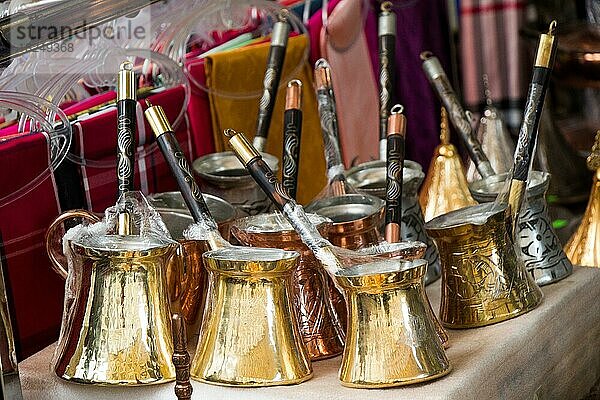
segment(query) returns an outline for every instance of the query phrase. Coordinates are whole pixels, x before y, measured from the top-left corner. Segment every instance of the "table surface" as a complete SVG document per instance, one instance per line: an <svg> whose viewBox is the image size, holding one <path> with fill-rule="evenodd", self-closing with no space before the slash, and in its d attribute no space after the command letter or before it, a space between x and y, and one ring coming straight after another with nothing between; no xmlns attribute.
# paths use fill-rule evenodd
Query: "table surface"
<svg viewBox="0 0 600 400"><path fill-rule="evenodd" d="M536 395L541 399L579 399L586 395L600 376L600 315L597 302L600 297L600 269L575 267L574 274L555 284L543 287L544 300L538 308L517 318L487 327L463 330L448 330L451 346L447 351L453 370L449 375L432 382L390 389L350 389L340 385L337 375L341 357L313 363L314 377L301 385L263 388L230 388L194 382L193 399L288 399L292 400L375 399L532 399ZM50 367L54 344L22 362L20 366L20 375L25 399L39 400L50 399L72 400L101 399L135 400L140 399L175 399L174 384L140 387L114 388L81 385L65 382L55 377ZM440 280L426 288L434 309L438 308L440 296Z"/></svg>

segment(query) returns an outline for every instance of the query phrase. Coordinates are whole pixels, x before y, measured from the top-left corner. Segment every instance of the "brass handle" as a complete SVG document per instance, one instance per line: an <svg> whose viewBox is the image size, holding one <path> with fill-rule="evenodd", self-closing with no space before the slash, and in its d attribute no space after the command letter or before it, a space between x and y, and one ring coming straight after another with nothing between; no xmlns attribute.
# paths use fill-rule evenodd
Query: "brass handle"
<svg viewBox="0 0 600 400"><path fill-rule="evenodd" d="M67 269L63 266L59 260L63 255L61 246L55 246L57 232L58 234L59 229L65 221L75 218L81 218L89 221L93 223L99 222L100 218L87 210L79 209L65 212L56 218L49 227L46 233L45 239L46 249L54 271L61 277L66 280L68 273Z"/></svg>

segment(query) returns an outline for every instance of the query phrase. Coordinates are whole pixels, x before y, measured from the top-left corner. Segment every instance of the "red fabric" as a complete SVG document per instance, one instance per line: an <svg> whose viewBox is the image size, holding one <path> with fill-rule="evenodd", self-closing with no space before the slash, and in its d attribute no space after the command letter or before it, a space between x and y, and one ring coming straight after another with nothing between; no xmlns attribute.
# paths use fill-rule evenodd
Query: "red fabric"
<svg viewBox="0 0 600 400"><path fill-rule="evenodd" d="M7 285L13 298L14 312L16 319L16 337L19 349L18 356L22 359L40 350L56 339L59 331L64 293L64 282L51 268L50 262L46 254L44 237L47 228L60 211L53 179L48 173L41 184L30 192L10 203L0 201L0 230L5 259L3 263L8 275ZM49 162L47 141L43 133L23 136L0 143L0 171L4 171L0 176L0 198L4 198L25 186L47 169Z"/></svg>
<svg viewBox="0 0 600 400"><path fill-rule="evenodd" d="M95 212L102 212L116 201L117 186L115 170L116 166L116 107L94 114L73 125L73 133L75 145L73 153L87 161L87 165L80 165L84 187L86 202L86 208ZM138 127L136 142L135 187L145 193L151 193L175 190L177 186L163 157L157 147L153 133L144 118L144 125ZM169 120L173 122L181 110L185 93L183 87L178 87L153 95L149 99L153 105L160 105L164 108ZM191 146L191 135L186 118L176 129L176 136L184 152L189 159L193 158L193 152ZM99 96L99 103L102 103L103 96Z"/></svg>
<svg viewBox="0 0 600 400"><path fill-rule="evenodd" d="M215 148L212 132L212 123L208 93L206 91L206 78L204 65L205 59L195 59L187 64L187 73L190 78L191 94L188 106L188 112L190 127L193 134L192 142L194 153L197 157L214 152Z"/></svg>

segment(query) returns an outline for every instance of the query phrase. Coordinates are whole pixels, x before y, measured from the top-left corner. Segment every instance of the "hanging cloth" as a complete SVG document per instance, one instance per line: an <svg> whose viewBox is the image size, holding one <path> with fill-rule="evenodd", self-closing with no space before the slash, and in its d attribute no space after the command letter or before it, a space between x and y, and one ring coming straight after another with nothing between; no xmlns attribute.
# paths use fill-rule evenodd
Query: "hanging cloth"
<svg viewBox="0 0 600 400"><path fill-rule="evenodd" d="M269 46L268 42L230 51L214 54L207 57L206 64L206 80L209 92L215 147L217 152L230 150L223 135L223 129L230 128L244 132L251 138L255 133L259 102ZM266 152L279 158L281 163L284 105L286 83L292 79L300 79L303 84L303 97L302 101L303 123L301 143L298 194L299 203L309 202L326 183L322 140L312 76L312 69L303 60L308 44L308 39L302 35L289 38L280 87L277 96L267 142ZM257 95L243 97L249 93Z"/></svg>

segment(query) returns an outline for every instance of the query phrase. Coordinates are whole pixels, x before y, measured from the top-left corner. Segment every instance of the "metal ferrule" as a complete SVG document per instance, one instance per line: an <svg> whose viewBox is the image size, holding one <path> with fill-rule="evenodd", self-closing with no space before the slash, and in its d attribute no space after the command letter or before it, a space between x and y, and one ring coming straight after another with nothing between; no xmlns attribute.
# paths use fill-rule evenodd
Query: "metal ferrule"
<svg viewBox="0 0 600 400"><path fill-rule="evenodd" d="M390 223L385 226L385 238L386 242L391 243L397 243L401 241L401 232L400 225L396 223Z"/></svg>
<svg viewBox="0 0 600 400"><path fill-rule="evenodd" d="M434 56L429 52L424 52L420 54L423 61L422 67L424 71L430 80L434 80L441 76L445 76L445 73L438 58Z"/></svg>
<svg viewBox="0 0 600 400"><path fill-rule="evenodd" d="M388 119L388 125L387 136L398 134L404 137L406 130L406 117L402 114L402 110L395 112L393 107L391 114Z"/></svg>
<svg viewBox="0 0 600 400"><path fill-rule="evenodd" d="M171 125L167 118L163 108L157 105L158 106L152 106L145 111L145 115L150 125L152 130L157 138L165 133L169 132L173 132Z"/></svg>
<svg viewBox="0 0 600 400"><path fill-rule="evenodd" d="M275 46L286 47L290 30L290 26L287 21L279 21L275 23L273 29L271 37L271 46Z"/></svg>
<svg viewBox="0 0 600 400"><path fill-rule="evenodd" d="M294 79L288 83L286 93L285 110L296 109L301 109L302 89L302 84L300 80Z"/></svg>
<svg viewBox="0 0 600 400"><path fill-rule="evenodd" d="M378 36L392 35L396 37L396 16L394 12L390 8L384 9L385 3L382 6L382 11L379 16L378 21Z"/></svg>
<svg viewBox="0 0 600 400"><path fill-rule="evenodd" d="M539 67L549 68L552 62L554 50L554 44L555 40L554 31L556 27L556 21L553 21L550 25L549 32L545 34L541 34L536 55L534 66Z"/></svg>
<svg viewBox="0 0 600 400"><path fill-rule="evenodd" d="M133 65L130 61L126 61L121 64L118 76L117 97L117 101L126 100L136 100L136 94L135 75L133 69Z"/></svg>
<svg viewBox="0 0 600 400"><path fill-rule="evenodd" d="M317 90L328 89L329 89L329 82L328 78L329 74L327 70L327 68L319 67L321 68L316 68L314 72L315 79L315 83Z"/></svg>
<svg viewBox="0 0 600 400"><path fill-rule="evenodd" d="M229 141L231 146L242 162L246 166L253 160L260 157L260 155L256 149L250 143L243 134L235 132L235 133L230 130L227 130L234 135L230 136L226 133L227 136L230 137Z"/></svg>
<svg viewBox="0 0 600 400"><path fill-rule="evenodd" d="M118 214L117 228L119 236L120 235L130 235L131 233L131 223L130 214L126 212Z"/></svg>

